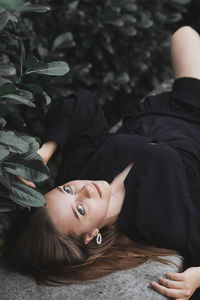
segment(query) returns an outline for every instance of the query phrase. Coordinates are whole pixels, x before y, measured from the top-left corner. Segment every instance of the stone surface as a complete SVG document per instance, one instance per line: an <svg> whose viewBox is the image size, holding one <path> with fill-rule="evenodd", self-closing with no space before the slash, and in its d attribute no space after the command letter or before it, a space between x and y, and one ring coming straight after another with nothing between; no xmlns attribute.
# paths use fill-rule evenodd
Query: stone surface
<svg viewBox="0 0 200 300"><path fill-rule="evenodd" d="M3 300L50 300L99 300L103 299L112 300L161 300L168 299L155 291L150 287L150 282L154 280L159 276L163 276L167 272L176 272L179 270L173 265L168 265L161 263L150 261L134 269L116 272L97 280L96 283L79 285L80 284L54 287L43 286L37 285L33 279L27 276L22 275L16 272L11 272L4 266L2 259L0 262L0 299ZM170 260L172 260L181 268L182 264L182 260L177 257L170 257Z"/></svg>

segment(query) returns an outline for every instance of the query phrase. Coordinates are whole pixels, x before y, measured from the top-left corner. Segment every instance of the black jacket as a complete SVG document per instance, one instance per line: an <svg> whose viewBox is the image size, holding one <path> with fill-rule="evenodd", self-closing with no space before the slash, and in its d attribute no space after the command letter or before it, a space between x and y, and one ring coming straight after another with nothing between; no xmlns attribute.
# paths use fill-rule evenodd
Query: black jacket
<svg viewBox="0 0 200 300"><path fill-rule="evenodd" d="M137 241L148 243L161 247L170 248L178 250L184 255L186 267L195 265L200 266L200 124L200 80L189 78L181 78L174 81L172 92L167 92L154 96L147 97L144 102L139 104L116 134L109 134L105 132L106 122L103 112L91 93L87 91L79 92L50 109L47 118L44 141L53 140L58 142L62 157L57 178L55 184L62 184L68 181L78 179L105 180L109 182L132 162L135 162L125 180L125 197L122 209L118 219L119 229L130 238Z"/></svg>

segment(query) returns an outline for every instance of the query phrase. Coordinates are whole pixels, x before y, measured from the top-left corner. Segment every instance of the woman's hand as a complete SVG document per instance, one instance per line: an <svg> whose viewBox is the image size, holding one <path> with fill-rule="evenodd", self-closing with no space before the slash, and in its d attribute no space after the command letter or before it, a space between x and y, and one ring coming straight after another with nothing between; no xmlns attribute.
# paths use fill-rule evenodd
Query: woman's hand
<svg viewBox="0 0 200 300"><path fill-rule="evenodd" d="M49 160L52 156L53 154L56 150L58 146L59 145L55 142L53 141L49 141L45 143L38 149L37 153L41 156L41 157L44 163L47 164ZM29 181L20 176L17 176L18 179L23 183L30 187L34 188L37 186L31 181Z"/></svg>
<svg viewBox="0 0 200 300"><path fill-rule="evenodd" d="M190 299L190 298L198 287L200 287L200 267L192 267L188 269L181 273L165 273L166 279L159 276L158 281L159 283L155 282L151 282L152 287L157 291L165 296L173 298L177 300L185 300Z"/></svg>

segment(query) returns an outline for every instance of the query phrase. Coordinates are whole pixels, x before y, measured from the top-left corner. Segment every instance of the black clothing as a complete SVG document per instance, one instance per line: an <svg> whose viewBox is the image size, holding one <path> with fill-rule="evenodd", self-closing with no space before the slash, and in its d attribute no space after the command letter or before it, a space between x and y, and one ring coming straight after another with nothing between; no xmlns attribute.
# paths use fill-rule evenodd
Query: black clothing
<svg viewBox="0 0 200 300"><path fill-rule="evenodd" d="M102 110L95 100L90 92L84 91L78 93L54 107L48 112L44 141L53 140L57 142L62 153L62 158L56 184L62 184L70 180L79 179L106 180L110 182L134 160L134 164L124 182L126 191L123 206L118 219L119 229L130 238L138 241L153 244L160 247L171 248L181 251L185 258L186 266L200 266L200 120L200 80L192 78L180 78L174 81L172 91L147 97L144 102L138 104L133 114L127 119L122 127L114 134L105 134L106 121Z"/></svg>

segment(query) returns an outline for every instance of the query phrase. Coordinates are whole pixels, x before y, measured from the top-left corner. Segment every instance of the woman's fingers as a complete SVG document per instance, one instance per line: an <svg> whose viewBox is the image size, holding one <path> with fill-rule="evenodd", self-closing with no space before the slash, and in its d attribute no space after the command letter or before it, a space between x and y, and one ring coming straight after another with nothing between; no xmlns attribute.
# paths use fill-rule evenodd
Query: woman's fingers
<svg viewBox="0 0 200 300"><path fill-rule="evenodd" d="M159 276L158 280L160 284L168 288L177 289L181 289L183 284L182 283L181 281L176 281L170 280L160 277Z"/></svg>
<svg viewBox="0 0 200 300"><path fill-rule="evenodd" d="M166 273L165 275L168 279L176 281L181 281L185 280L185 275L182 273Z"/></svg>
<svg viewBox="0 0 200 300"><path fill-rule="evenodd" d="M156 282L151 282L152 287L157 291L165 296L177 299L178 298L180 298L180 300L183 296L183 294L182 290L178 289L168 288Z"/></svg>
<svg viewBox="0 0 200 300"><path fill-rule="evenodd" d="M22 177L21 176L17 176L17 177L19 180L20 181L28 186L33 187L31 188L36 188L36 185L31 181L26 180Z"/></svg>

